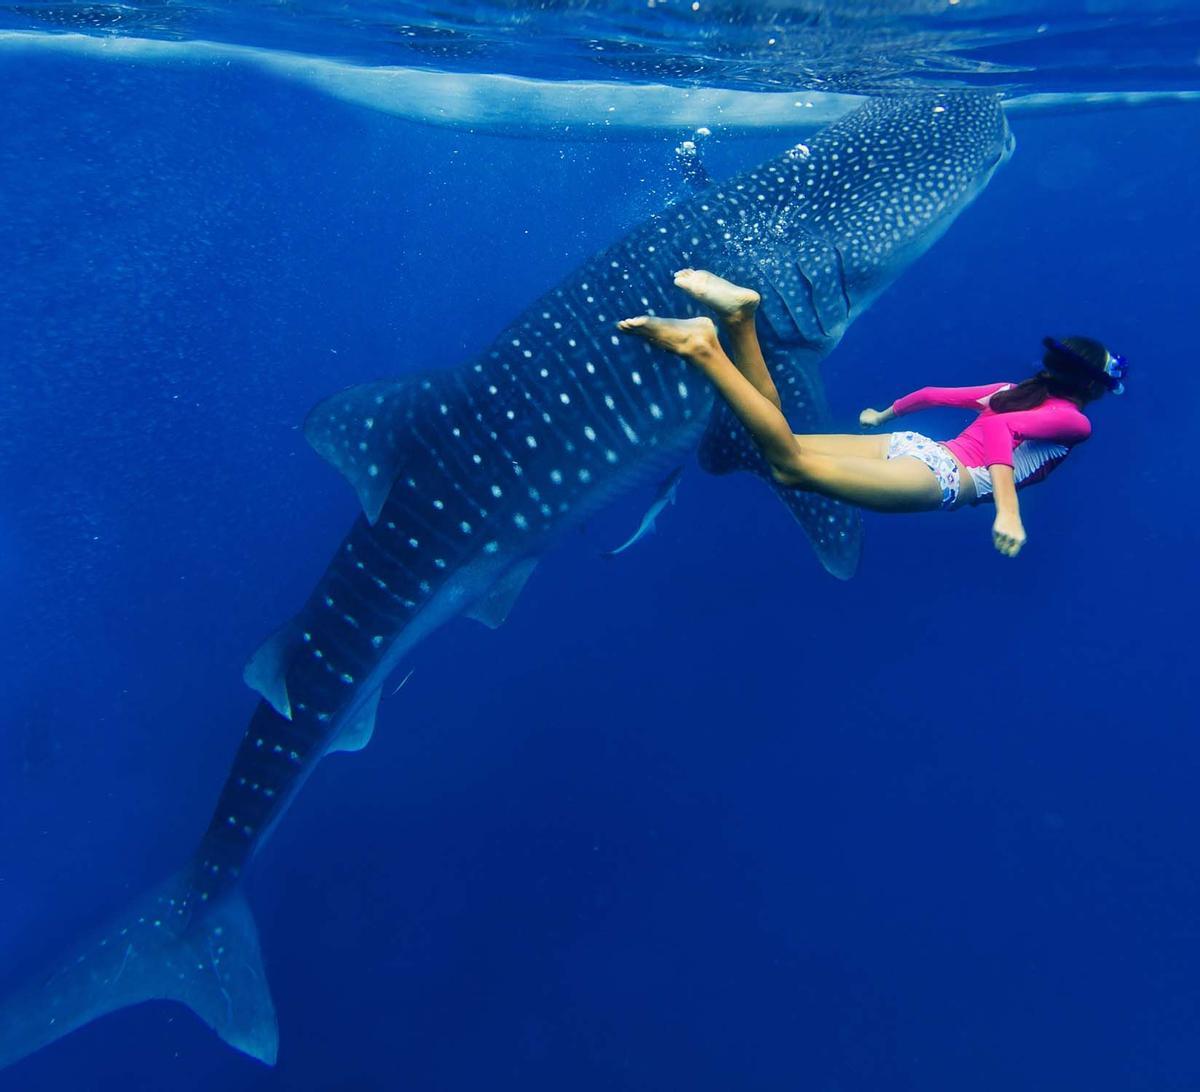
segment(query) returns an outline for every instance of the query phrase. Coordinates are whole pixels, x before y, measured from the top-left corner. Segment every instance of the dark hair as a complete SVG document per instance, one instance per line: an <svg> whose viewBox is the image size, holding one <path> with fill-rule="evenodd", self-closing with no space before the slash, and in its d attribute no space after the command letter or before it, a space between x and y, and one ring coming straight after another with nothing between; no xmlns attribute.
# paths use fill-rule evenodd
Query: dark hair
<svg viewBox="0 0 1200 1092"><path fill-rule="evenodd" d="M1073 401L1080 407L1101 397L1109 389L1101 377L1110 354L1102 343L1087 337L1074 336L1062 339L1061 344L1071 351L1069 355L1048 346L1043 355L1043 370L1011 388L993 395L989 402L990 408L997 413L1013 412L1035 408L1051 396Z"/></svg>

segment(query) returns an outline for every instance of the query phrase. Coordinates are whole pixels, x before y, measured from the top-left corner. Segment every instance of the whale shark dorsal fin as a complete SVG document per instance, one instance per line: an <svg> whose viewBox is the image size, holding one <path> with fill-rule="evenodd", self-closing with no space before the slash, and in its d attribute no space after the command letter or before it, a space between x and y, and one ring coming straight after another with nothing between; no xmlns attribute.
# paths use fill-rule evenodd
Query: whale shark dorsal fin
<svg viewBox="0 0 1200 1092"><path fill-rule="evenodd" d="M347 721L329 747L330 752L353 752L361 750L368 744L373 735L381 693L381 689L376 689Z"/></svg>
<svg viewBox="0 0 1200 1092"><path fill-rule="evenodd" d="M490 591L483 597L466 613L467 617L474 619L493 629L498 628L506 619L512 607L536 566L538 560L534 558L519 562L507 571Z"/></svg>
<svg viewBox="0 0 1200 1092"><path fill-rule="evenodd" d="M357 494L364 513L372 525L377 521L401 469L400 460L402 452L411 447L412 424L427 411L436 412L437 388L446 379L436 374L368 383L348 388L318 403L305 418L304 432L309 444L347 479Z"/></svg>
<svg viewBox="0 0 1200 1092"><path fill-rule="evenodd" d="M724 400L716 405L697 454L702 468L710 473L720 475L743 471L752 473L766 481L806 533L817 556L828 572L841 579L849 579L855 572L861 551L862 528L858 510L842 502L776 484L764 459ZM815 356L809 349L788 350L776 347L767 356L789 423L796 432L818 433L830 431L830 419Z"/></svg>
<svg viewBox="0 0 1200 1092"><path fill-rule="evenodd" d="M297 628L295 622L288 622L262 644L244 667L243 678L248 686L259 693L279 714L288 720L292 720L292 709L286 685L286 676L297 642Z"/></svg>

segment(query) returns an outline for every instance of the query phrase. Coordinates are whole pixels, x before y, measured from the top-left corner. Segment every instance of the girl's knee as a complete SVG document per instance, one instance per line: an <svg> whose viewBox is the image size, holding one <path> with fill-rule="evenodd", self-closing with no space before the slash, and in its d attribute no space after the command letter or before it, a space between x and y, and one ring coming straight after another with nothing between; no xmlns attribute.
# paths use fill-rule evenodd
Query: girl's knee
<svg viewBox="0 0 1200 1092"><path fill-rule="evenodd" d="M789 453L788 457L770 461L770 468L773 480L779 485L791 488L805 489L810 487L814 479L812 459L798 448L794 454Z"/></svg>

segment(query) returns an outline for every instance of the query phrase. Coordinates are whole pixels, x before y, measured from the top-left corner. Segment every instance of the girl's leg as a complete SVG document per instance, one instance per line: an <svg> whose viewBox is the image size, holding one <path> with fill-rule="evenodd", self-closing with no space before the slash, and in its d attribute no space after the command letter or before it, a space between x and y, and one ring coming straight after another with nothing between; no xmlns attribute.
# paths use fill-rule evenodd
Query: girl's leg
<svg viewBox="0 0 1200 1092"><path fill-rule="evenodd" d="M755 329L755 314L761 298L756 291L736 285L707 271L685 268L675 273L674 284L683 291L714 311L719 317L732 349L732 360L738 369L760 393L780 409L781 400L762 353Z"/></svg>
<svg viewBox="0 0 1200 1092"><path fill-rule="evenodd" d="M617 326L624 332L643 337L655 345L684 357L711 380L750 433L769 465L776 480L782 484L822 494L881 511L916 511L936 509L941 503L941 488L928 468L913 458L891 460L826 454L803 449L780 410L740 372L722 350L712 322L706 318L680 320L643 317L623 320Z"/></svg>
<svg viewBox="0 0 1200 1092"><path fill-rule="evenodd" d="M940 509L942 501L942 489L930 468L916 458L902 457L893 460L822 454L801 448L798 461L791 475L793 487L846 501L857 506L883 512L918 512Z"/></svg>
<svg viewBox="0 0 1200 1092"><path fill-rule="evenodd" d="M736 367L722 349L713 322L705 316L687 320L643 316L618 321L618 329L625 333L642 337L658 347L682 356L710 379L749 432L753 440L774 471L793 462L800 451L790 427L780 408L759 391Z"/></svg>
<svg viewBox="0 0 1200 1092"><path fill-rule="evenodd" d="M886 458L891 434L856 435L846 434L796 434L795 439L802 451L827 455L882 460Z"/></svg>
<svg viewBox="0 0 1200 1092"><path fill-rule="evenodd" d="M759 392L778 408L782 408L779 394L764 358L756 332L755 319L760 297L756 291L736 285L707 271L685 268L675 274L674 283L683 291L710 308L718 315L730 346L733 363ZM888 436L828 435L799 435L795 438L804 450L833 455L843 455L867 458L886 458Z"/></svg>

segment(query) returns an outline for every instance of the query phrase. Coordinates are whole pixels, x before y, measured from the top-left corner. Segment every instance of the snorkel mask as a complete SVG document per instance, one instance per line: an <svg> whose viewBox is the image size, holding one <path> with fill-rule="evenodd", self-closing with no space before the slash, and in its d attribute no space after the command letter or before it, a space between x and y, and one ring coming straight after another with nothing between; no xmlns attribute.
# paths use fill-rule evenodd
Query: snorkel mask
<svg viewBox="0 0 1200 1092"><path fill-rule="evenodd" d="M1124 391L1124 380L1128 371L1127 359L1121 354L1114 355L1106 349L1106 361L1102 370L1098 370L1095 364L1062 342L1052 337L1044 337L1042 343L1045 348L1058 354L1076 366L1072 371L1081 370L1101 381L1112 395L1121 395Z"/></svg>

